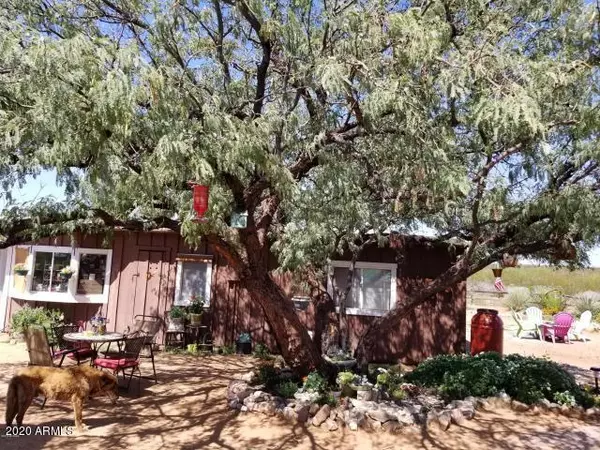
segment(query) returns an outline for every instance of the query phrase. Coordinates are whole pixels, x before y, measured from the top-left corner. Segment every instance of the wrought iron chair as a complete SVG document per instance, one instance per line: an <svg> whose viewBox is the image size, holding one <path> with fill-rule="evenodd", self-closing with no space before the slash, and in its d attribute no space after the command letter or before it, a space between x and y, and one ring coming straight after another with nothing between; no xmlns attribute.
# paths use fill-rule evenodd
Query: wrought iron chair
<svg viewBox="0 0 600 450"><path fill-rule="evenodd" d="M112 373L118 376L118 372L122 372L124 379L127 379L126 369L131 369L126 388L128 392L134 372L138 372L138 396L140 391L140 386L142 375L139 367L140 363L140 353L147 340L145 333L140 332L135 335L126 337L123 341L123 349L117 354L106 355L102 358L97 358L93 360L93 366L112 371Z"/></svg>
<svg viewBox="0 0 600 450"><path fill-rule="evenodd" d="M67 356L71 359L76 360L78 365L84 360L93 358L96 356L96 352L92 349L90 344L69 342L64 339L64 335L68 333L75 333L79 330L79 325L63 325L52 327L52 331L56 342L57 350L53 350L53 359L61 358L60 363L57 365L60 367Z"/></svg>
<svg viewBox="0 0 600 450"><path fill-rule="evenodd" d="M127 335L139 333L144 333L146 337L144 347L148 349L148 354L141 352L140 357L151 358L155 384L157 383L157 379L154 356L154 348L156 336L163 326L163 322L162 317L150 315L136 315L134 318L134 323L133 328L127 327L126 333Z"/></svg>

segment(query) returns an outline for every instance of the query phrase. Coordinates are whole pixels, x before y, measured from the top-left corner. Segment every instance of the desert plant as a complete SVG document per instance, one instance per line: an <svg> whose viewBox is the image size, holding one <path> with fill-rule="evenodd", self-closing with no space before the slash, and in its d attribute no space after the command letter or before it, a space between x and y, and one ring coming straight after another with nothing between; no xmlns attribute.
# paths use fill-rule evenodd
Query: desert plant
<svg viewBox="0 0 600 450"><path fill-rule="evenodd" d="M280 383L275 386L275 391L278 395L284 398L293 398L295 393L298 391L298 385L294 382L289 380Z"/></svg>
<svg viewBox="0 0 600 450"><path fill-rule="evenodd" d="M534 303L539 306L542 311L544 315L551 316L565 310L566 306L566 301L559 289L551 289L547 291L536 291L533 296Z"/></svg>
<svg viewBox="0 0 600 450"><path fill-rule="evenodd" d="M588 291L577 294L575 297L576 299L574 307L574 311L577 315L581 315L584 311L591 311L593 317L599 316L600 312L600 293L592 291Z"/></svg>
<svg viewBox="0 0 600 450"><path fill-rule="evenodd" d="M327 380L320 373L316 371L311 371L304 381L303 389L308 392L316 392L323 393L327 390L328 386Z"/></svg>
<svg viewBox="0 0 600 450"><path fill-rule="evenodd" d="M530 290L526 288L520 287L515 288L511 288L507 298L505 302L505 306L515 311L521 311L525 309L532 301Z"/></svg>

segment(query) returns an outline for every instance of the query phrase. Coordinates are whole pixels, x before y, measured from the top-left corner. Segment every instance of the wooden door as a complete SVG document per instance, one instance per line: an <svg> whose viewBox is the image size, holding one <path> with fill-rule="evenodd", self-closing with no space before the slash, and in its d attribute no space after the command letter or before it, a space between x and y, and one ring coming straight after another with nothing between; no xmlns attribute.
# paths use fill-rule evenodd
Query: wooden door
<svg viewBox="0 0 600 450"><path fill-rule="evenodd" d="M134 302L133 317L140 314L151 315L162 315L161 306L164 310L166 288L167 274L163 274L164 251L143 250L139 250L137 264L138 262L137 278ZM169 264L164 264L165 268Z"/></svg>

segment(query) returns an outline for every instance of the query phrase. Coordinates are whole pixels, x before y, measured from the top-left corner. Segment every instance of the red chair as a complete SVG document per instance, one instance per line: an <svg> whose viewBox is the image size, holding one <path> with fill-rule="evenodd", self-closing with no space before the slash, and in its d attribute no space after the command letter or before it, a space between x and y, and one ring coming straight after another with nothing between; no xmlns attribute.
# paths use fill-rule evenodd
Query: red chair
<svg viewBox="0 0 600 450"><path fill-rule="evenodd" d="M108 370L117 376L120 371L123 375L123 379L127 378L126 370L132 369L127 384L127 391L129 391L130 384L135 372L137 371L138 383L138 396L140 389L140 384L142 376L139 368L140 362L140 353L147 340L146 334L137 334L125 338L123 348L119 353L115 354L107 355L101 358L97 358L93 360L93 366Z"/></svg>

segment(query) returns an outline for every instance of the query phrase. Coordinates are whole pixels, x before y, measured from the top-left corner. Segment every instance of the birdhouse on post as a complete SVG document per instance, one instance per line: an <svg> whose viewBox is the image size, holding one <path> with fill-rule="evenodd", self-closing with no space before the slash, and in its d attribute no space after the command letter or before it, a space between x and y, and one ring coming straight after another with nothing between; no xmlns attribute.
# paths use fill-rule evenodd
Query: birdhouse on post
<svg viewBox="0 0 600 450"><path fill-rule="evenodd" d="M189 182L189 184L192 188L193 192L193 206L197 216L195 221L204 222L207 220L204 216L208 208L209 189L209 185L201 185L194 182Z"/></svg>

